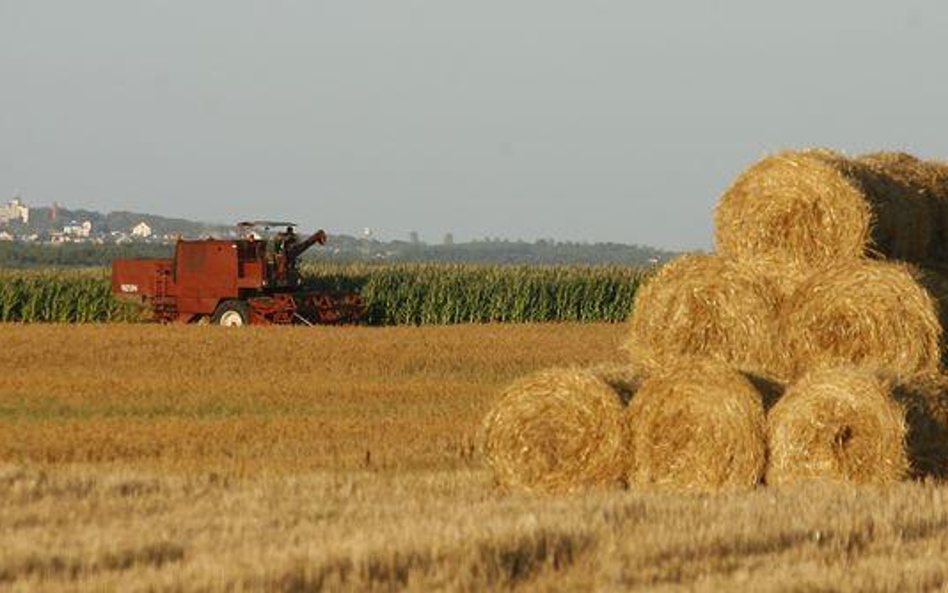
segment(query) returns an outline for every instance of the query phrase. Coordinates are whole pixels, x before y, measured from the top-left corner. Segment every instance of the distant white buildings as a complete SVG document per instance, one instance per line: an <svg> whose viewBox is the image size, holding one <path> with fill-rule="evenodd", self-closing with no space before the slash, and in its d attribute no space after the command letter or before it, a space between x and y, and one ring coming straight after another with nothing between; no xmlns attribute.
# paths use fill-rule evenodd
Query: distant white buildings
<svg viewBox="0 0 948 593"><path fill-rule="evenodd" d="M22 201L18 196L4 205L0 206L0 224L17 220L21 221L25 224L29 223L30 210Z"/></svg>
<svg viewBox="0 0 948 593"><path fill-rule="evenodd" d="M108 218L97 219L90 215L90 219L69 220L68 216L82 216L82 213L70 214L66 211L60 211L58 204L48 207L28 208L19 196L7 202L0 204L0 241L35 242L55 244L86 243L104 244L109 243L121 244L132 243L172 243L180 237L173 232L161 234L143 219L136 223L132 221L120 229L109 228Z"/></svg>
<svg viewBox="0 0 948 593"><path fill-rule="evenodd" d="M92 224L89 220L79 223L72 221L63 227L62 235L75 238L89 238L92 231Z"/></svg>
<svg viewBox="0 0 948 593"><path fill-rule="evenodd" d="M138 238L146 239L151 237L153 232L152 229L146 222L142 221L134 227L133 227L131 231L131 235Z"/></svg>

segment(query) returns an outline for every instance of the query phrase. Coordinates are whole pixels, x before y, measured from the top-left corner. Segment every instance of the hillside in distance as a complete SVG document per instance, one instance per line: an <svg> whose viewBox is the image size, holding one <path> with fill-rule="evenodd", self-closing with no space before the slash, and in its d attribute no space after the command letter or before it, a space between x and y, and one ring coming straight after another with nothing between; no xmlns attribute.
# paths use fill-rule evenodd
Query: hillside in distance
<svg viewBox="0 0 948 593"><path fill-rule="evenodd" d="M155 236L160 236L178 234L191 237L225 233L233 228L227 225L199 222L186 219L125 211L117 211L105 213L84 209L73 209L57 205L53 207L45 206L29 208L29 223L11 221L2 225L19 234L35 233L41 235L62 230L63 226L72 223L90 222L94 233L100 235L116 232L130 231L135 225L144 222L149 226Z"/></svg>
<svg viewBox="0 0 948 593"><path fill-rule="evenodd" d="M398 241L366 241L343 235L331 237L327 246L313 248L304 255L304 261L334 263L372 262L377 263L456 263L502 265L647 265L667 261L674 253L644 246L609 243L577 243L542 241L532 243L505 240L475 241L450 245L419 245ZM55 244L8 241L0 241L0 268L73 267L107 266L113 259L128 257L171 257L173 250L172 242L111 244L77 243Z"/></svg>
<svg viewBox="0 0 948 593"><path fill-rule="evenodd" d="M306 259L348 262L358 261L446 263L541 265L596 264L625 265L641 265L658 263L671 259L673 252L636 244L569 242L545 239L532 242L495 238L486 238L461 243L447 242L440 244L429 244L418 241L383 241L372 239L361 239L345 235L332 236L325 247L307 252Z"/></svg>
<svg viewBox="0 0 948 593"><path fill-rule="evenodd" d="M103 266L120 257L170 257L174 238L233 237L236 231L234 226L200 222L185 219L122 211L106 213L57 206L30 208L29 223L14 221L2 225L14 240L0 241L0 266L10 267L79 266ZM406 240L388 240L331 233L327 245L311 249L303 256L307 261L405 263L417 262L440 263L569 265L574 264L644 265L665 261L673 256L673 252L642 245L607 242L573 242L543 239L530 242L500 238L487 238L455 243L450 233L438 244L423 243L413 231ZM83 237L68 237L66 241L54 241L66 224L91 222L91 234ZM151 233L147 239L130 236L131 229L143 221L150 227Z"/></svg>

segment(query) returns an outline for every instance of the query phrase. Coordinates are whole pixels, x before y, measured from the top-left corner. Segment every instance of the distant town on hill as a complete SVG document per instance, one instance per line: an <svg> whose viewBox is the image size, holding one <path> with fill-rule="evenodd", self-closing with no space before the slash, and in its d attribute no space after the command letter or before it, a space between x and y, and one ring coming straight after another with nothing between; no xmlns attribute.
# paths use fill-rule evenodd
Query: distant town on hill
<svg viewBox="0 0 948 593"><path fill-rule="evenodd" d="M96 266L107 265L116 257L168 257L172 252L174 243L178 238L233 237L237 235L236 227L123 211L104 214L90 210L66 208L58 205L31 207L18 197L0 206L0 267ZM327 246L313 249L304 256L309 261L354 262L415 262L513 264L587 264L644 265L662 262L673 256L672 252L635 244L570 242L547 239L530 242L497 238L486 238L465 242L455 242L451 233L446 233L440 243L430 244L421 240L416 232L409 232L405 240L381 240L367 233L362 236L332 235Z"/></svg>
<svg viewBox="0 0 948 593"><path fill-rule="evenodd" d="M104 214L92 210L66 208L58 205L31 207L19 197L0 206L0 240L45 244L65 244L69 243L90 244L171 243L179 236L195 237L233 232L232 227L195 222L183 219L121 211Z"/></svg>

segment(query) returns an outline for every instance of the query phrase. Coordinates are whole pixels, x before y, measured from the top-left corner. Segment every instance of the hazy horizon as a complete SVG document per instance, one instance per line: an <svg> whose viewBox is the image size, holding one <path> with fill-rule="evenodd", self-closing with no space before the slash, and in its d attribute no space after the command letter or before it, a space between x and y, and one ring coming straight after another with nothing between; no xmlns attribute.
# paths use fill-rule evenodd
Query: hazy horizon
<svg viewBox="0 0 948 593"><path fill-rule="evenodd" d="M100 0L79 3L0 0L0 202L19 194L28 202L106 211L127 210L220 223L253 218L282 218L342 234L357 234L367 226L384 239L405 238L411 230L433 244L450 231L458 241L486 237L638 243L668 249L710 248L714 202L738 172L765 153L788 147L827 146L854 153L880 149L906 150L927 158L948 158L942 108L947 105L948 5L929 0L770 3L745 0L720 3L523 2L260 2L209 0L190 2L140 3Z"/></svg>

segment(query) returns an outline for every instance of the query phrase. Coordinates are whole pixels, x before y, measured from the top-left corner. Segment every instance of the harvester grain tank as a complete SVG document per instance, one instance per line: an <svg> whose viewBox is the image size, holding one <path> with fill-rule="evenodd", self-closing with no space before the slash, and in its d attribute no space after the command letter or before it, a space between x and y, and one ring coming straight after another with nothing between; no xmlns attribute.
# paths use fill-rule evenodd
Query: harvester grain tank
<svg viewBox="0 0 948 593"><path fill-rule="evenodd" d="M137 300L146 305L157 321L188 323L209 320L216 324L228 326L279 323L326 324L352 322L361 316L363 307L359 295L354 293L340 294L309 286L301 281L298 266L299 257L314 244L326 244L326 232L319 230L302 240L296 235L293 222L252 221L237 224L243 238L229 239L177 240L172 259L117 259L112 262L112 292L118 297ZM272 236L261 235L258 230L269 232L273 227L286 229Z"/></svg>

